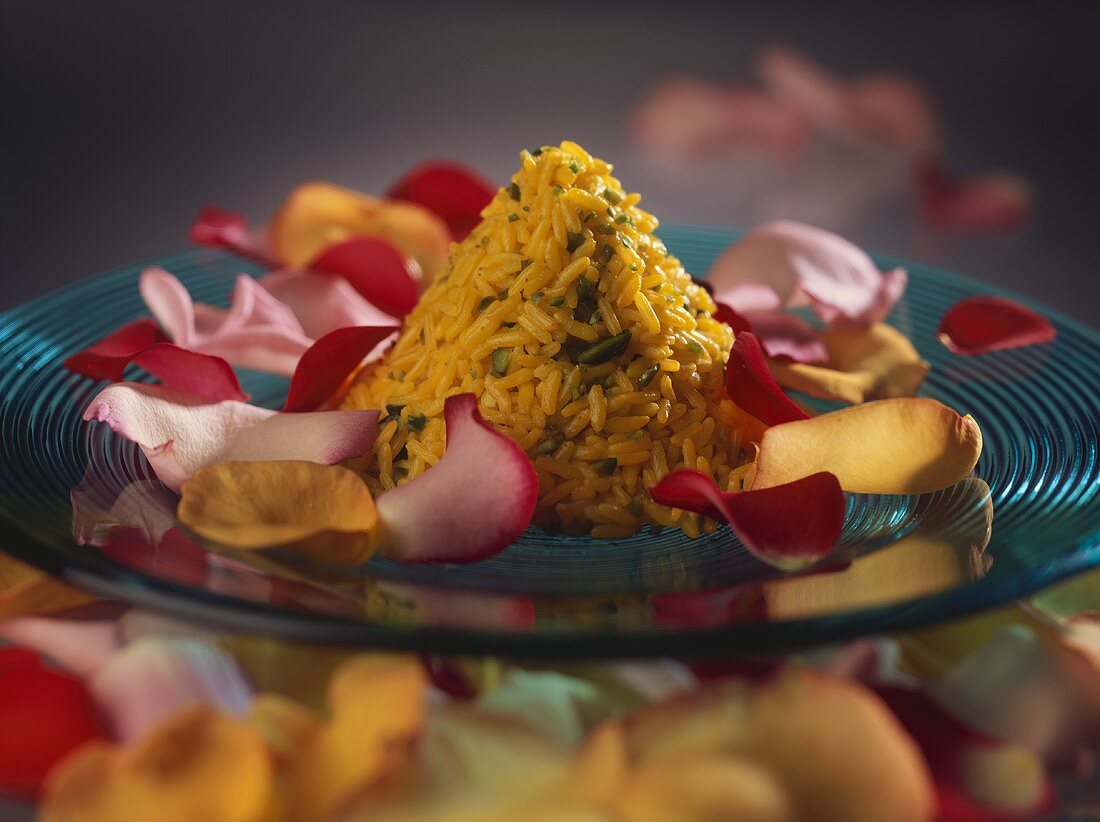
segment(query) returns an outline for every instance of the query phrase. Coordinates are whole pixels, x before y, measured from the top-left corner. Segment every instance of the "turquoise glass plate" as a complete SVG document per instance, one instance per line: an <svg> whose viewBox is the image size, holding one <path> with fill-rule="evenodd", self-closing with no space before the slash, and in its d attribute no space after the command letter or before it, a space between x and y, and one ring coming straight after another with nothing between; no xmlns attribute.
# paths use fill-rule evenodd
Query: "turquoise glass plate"
<svg viewBox="0 0 1100 822"><path fill-rule="evenodd" d="M977 418L986 444L974 477L939 493L917 497L849 495L844 534L834 554L811 572L789 576L754 561L725 527L692 541L674 528L611 541L552 536L533 529L503 553L472 565L416 565L376 559L357 569L333 569L273 552L244 554L194 542L175 522L175 496L158 483L138 449L100 426L83 424L81 414L101 386L63 370L62 359L144 313L136 281L144 265L160 264L181 278L197 300L224 305L237 272L260 273L253 265L228 254L199 249L159 257L93 278L0 315L0 548L92 591L224 628L326 642L438 652L564 657L728 654L772 651L917 626L993 606L1100 564L1100 334L1056 312L1034 305L1058 327L1054 343L972 357L953 356L934 336L942 313L961 297L1000 290L928 267L878 256L880 267L908 266L911 286L888 320L908 336L933 367L920 392ZM690 271L701 275L737 233L709 227L668 227L660 233ZM278 407L288 384L281 379L245 371L241 382L257 404Z"/></svg>

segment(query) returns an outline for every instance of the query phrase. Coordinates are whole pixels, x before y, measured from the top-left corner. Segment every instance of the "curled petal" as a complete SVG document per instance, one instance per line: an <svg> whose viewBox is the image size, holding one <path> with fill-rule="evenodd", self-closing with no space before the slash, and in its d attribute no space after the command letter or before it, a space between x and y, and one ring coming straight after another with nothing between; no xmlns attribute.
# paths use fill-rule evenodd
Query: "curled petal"
<svg viewBox="0 0 1100 822"><path fill-rule="evenodd" d="M521 535L532 518L539 488L534 468L521 448L508 438L496 432L479 414L474 394L463 394L447 398L444 409L446 425L446 451L438 463L420 476L378 497L377 504L383 528L382 553L409 561L469 562L499 553Z"/></svg>
<svg viewBox="0 0 1100 822"><path fill-rule="evenodd" d="M755 335L748 331L736 335L726 368L725 383L727 394L734 403L766 425L775 425L796 420L805 420L808 416L785 395L769 371L760 344Z"/></svg>
<svg viewBox="0 0 1100 822"><path fill-rule="evenodd" d="M780 486L744 492L721 492L710 477L698 471L678 470L667 475L649 492L657 503L692 511L727 522L746 546L759 558L777 567L793 570L808 566L827 555L835 545L842 530L846 505L843 493L835 476L827 473L817 473Z"/></svg>
<svg viewBox="0 0 1100 822"><path fill-rule="evenodd" d="M941 320L937 334L940 340L948 349L957 354L972 355L1048 342L1056 338L1056 330L1049 320L1033 310L1015 301L995 296L975 296L959 301L948 310Z"/></svg>
<svg viewBox="0 0 1100 822"><path fill-rule="evenodd" d="M289 269L264 275L258 281L269 293L291 309L308 337L315 340L337 329L354 326L368 326L397 325L398 321L369 302L344 278L316 272Z"/></svg>
<svg viewBox="0 0 1100 822"><path fill-rule="evenodd" d="M231 251L267 264L271 261L271 253L264 238L248 230L245 217L241 214L224 210L213 206L203 206L189 232L189 241L207 247Z"/></svg>
<svg viewBox="0 0 1100 822"><path fill-rule="evenodd" d="M934 158L915 161L912 172L921 214L928 223L941 228L968 231L1007 231L1015 229L1029 218L1032 208L1032 191L1023 179L1016 175L1003 172L989 173L959 180L952 178L940 160Z"/></svg>
<svg viewBox="0 0 1100 822"><path fill-rule="evenodd" d="M894 328L881 322L867 327L845 325L825 330L820 339L827 352L827 362L822 365L773 361L769 363L772 373L781 386L819 398L858 404L872 400L913 396L930 368L906 337Z"/></svg>
<svg viewBox="0 0 1100 822"><path fill-rule="evenodd" d="M208 705L239 717L247 713L251 699L251 689L232 657L211 644L186 637L164 638L147 637L135 641L110 658L89 680L89 690L106 719L114 738L126 743L143 737L168 717L183 708L195 705Z"/></svg>
<svg viewBox="0 0 1100 822"><path fill-rule="evenodd" d="M374 548L373 535L378 518L370 492L358 474L340 466L300 461L273 460L258 462L226 461L201 469L182 484L178 516L182 525L218 544L250 550L280 547L333 564L355 565L369 557Z"/></svg>
<svg viewBox="0 0 1100 822"><path fill-rule="evenodd" d="M213 402L157 386L127 383L107 388L92 401L83 418L87 421L105 422L118 435L139 444L160 480L176 490L184 480L207 465L228 460L305 460L329 465L362 455L374 442L378 411L339 411L302 414L286 414L233 401Z"/></svg>
<svg viewBox="0 0 1100 822"><path fill-rule="evenodd" d="M744 318L751 324L751 331L755 334L768 357L796 363L815 363L825 361L828 357L828 352L819 332L799 317L793 314L777 311L747 313Z"/></svg>
<svg viewBox="0 0 1100 822"><path fill-rule="evenodd" d="M391 326L376 327L352 327L335 330L316 341L302 356L294 373L284 406L284 412L299 412L312 411L324 405L340 388L361 363L373 352L379 353L379 346L397 330Z"/></svg>
<svg viewBox="0 0 1100 822"><path fill-rule="evenodd" d="M728 325L737 334L744 332L752 332L753 328L748 318L727 304L720 302L716 302L716 309L713 315L715 319Z"/></svg>
<svg viewBox="0 0 1100 822"><path fill-rule="evenodd" d="M415 265L390 242L374 237L358 237L328 246L307 265L312 270L342 277L368 302L394 317L404 317L417 303L419 291L418 283L419 271L410 267Z"/></svg>
<svg viewBox="0 0 1100 822"><path fill-rule="evenodd" d="M151 346L168 340L154 320L145 318L127 324L91 346L67 358L62 365L70 371L93 379L116 381L121 380L126 367L133 357Z"/></svg>
<svg viewBox="0 0 1100 822"><path fill-rule="evenodd" d="M461 164L447 161L431 161L419 165L410 170L394 183L386 193L387 197L420 205L443 219L457 241L463 240L480 220L480 213L491 201L498 189L471 169Z"/></svg>
<svg viewBox="0 0 1100 822"><path fill-rule="evenodd" d="M978 424L969 416L963 417L936 400L925 398L900 398L872 402L769 428L761 439L754 475L745 485L753 490L778 486L825 470L835 475L846 492L880 494L924 494L952 485L971 473L981 453L982 439Z"/></svg>

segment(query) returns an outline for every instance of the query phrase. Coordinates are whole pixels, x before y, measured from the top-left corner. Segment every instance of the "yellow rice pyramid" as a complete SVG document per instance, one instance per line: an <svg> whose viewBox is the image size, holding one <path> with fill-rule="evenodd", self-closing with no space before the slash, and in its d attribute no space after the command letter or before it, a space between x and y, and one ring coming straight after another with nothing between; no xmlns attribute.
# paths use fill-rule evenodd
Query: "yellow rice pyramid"
<svg viewBox="0 0 1100 822"><path fill-rule="evenodd" d="M382 409L383 417L368 476L379 494L425 471L441 457L445 448L444 399L456 393L474 392L484 418L523 447L536 468L541 490L535 521L545 527L603 537L627 536L646 524L680 527L693 536L711 524L695 516L652 503L645 490L670 470L686 467L710 473L722 488L737 488L744 459L733 406L723 395L724 366L734 337L729 327L713 318L714 304L654 234L658 220L638 207L639 195L626 193L608 165L569 141L522 154L520 169L482 212L482 221L463 242L453 246L448 268L425 291L390 353L358 375L344 402L345 407Z"/></svg>

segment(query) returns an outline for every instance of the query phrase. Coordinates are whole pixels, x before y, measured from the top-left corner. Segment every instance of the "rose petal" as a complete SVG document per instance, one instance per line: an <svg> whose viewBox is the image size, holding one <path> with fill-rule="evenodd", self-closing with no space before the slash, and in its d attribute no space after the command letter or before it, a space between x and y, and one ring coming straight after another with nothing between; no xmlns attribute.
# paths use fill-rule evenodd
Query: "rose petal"
<svg viewBox="0 0 1100 822"><path fill-rule="evenodd" d="M860 136L878 145L900 149L915 155L925 154L935 150L942 140L939 116L928 89L910 77L891 73L876 73L854 78L848 85L847 94L854 128Z"/></svg>
<svg viewBox="0 0 1100 822"><path fill-rule="evenodd" d="M90 619L68 618L67 613L55 617L37 616L27 616L0 623L0 637L12 643L32 648L51 659L74 674L86 678L95 672L122 647L123 642L115 619Z"/></svg>
<svg viewBox="0 0 1100 822"><path fill-rule="evenodd" d="M930 767L937 789L939 804L937 818L946 822L1014 820L1035 818L1055 808L1056 796L1042 766L1033 753L1020 746L1004 743L971 728L939 707L925 694L903 685L877 686L876 690L921 748Z"/></svg>
<svg viewBox="0 0 1100 822"><path fill-rule="evenodd" d="M758 339L767 356L797 363L811 363L822 362L828 359L828 352L819 332L799 317L793 314L777 311L748 313L745 318L751 325L751 331Z"/></svg>
<svg viewBox="0 0 1100 822"><path fill-rule="evenodd" d="M154 344L164 342L168 340L153 319L143 318L127 324L91 346L67 358L62 365L70 371L93 379L116 381L121 380L124 370L132 357Z"/></svg>
<svg viewBox="0 0 1100 822"><path fill-rule="evenodd" d="M966 477L972 471L983 448L979 425L969 416L963 417L938 401L926 398L900 398L872 402L769 428L761 439L754 476L745 486L754 490L781 485L824 470L835 475L846 492L880 494L924 494L947 487Z"/></svg>
<svg viewBox="0 0 1100 822"><path fill-rule="evenodd" d="M185 637L165 638L149 637L137 640L116 654L94 673L89 682L89 691L105 717L114 738L124 742L134 741L153 731L162 721L183 708L196 705L208 705L235 716L246 715L251 701L251 689L233 659L227 653L208 643Z"/></svg>
<svg viewBox="0 0 1100 822"><path fill-rule="evenodd" d="M446 451L438 463L420 476L378 497L377 505L384 532L382 553L409 561L470 562L499 553L521 535L531 520L538 494L537 476L526 454L512 440L496 432L479 414L474 394L463 394L447 398L444 409L447 432Z"/></svg>
<svg viewBox="0 0 1100 822"><path fill-rule="evenodd" d="M308 337L314 340L340 328L355 326L380 326L391 324L396 328L398 321L368 302L343 278L315 272L289 269L264 275L258 281L268 292L291 309Z"/></svg>
<svg viewBox="0 0 1100 822"><path fill-rule="evenodd" d="M208 707L196 707L175 714L128 750L104 743L88 744L49 774L40 811L44 819L136 820L157 819L259 820L272 818L275 784L272 757L256 731Z"/></svg>
<svg viewBox="0 0 1100 822"><path fill-rule="evenodd" d="M226 461L201 469L182 484L178 515L181 525L216 543L249 550L284 547L291 551L334 564L356 565L368 558L375 548L374 533L378 518L369 489L357 474L340 466L300 461L273 460L258 462Z"/></svg>
<svg viewBox="0 0 1100 822"><path fill-rule="evenodd" d="M445 161L429 161L415 167L404 174L386 193L387 197L420 205L442 218L457 241L463 240L480 220L480 214L496 194L497 188L470 168L457 163Z"/></svg>
<svg viewBox="0 0 1100 822"><path fill-rule="evenodd" d="M371 353L379 350L381 344L393 335L396 330L393 326L376 327L355 327L338 329L317 340L302 356L294 373L283 409L284 412L303 412L316 410L329 401L355 370Z"/></svg>
<svg viewBox="0 0 1100 822"><path fill-rule="evenodd" d="M241 214L224 210L213 206L203 206L189 232L189 241L207 247L231 251L267 264L271 263L271 253L264 238L248 230L245 217Z"/></svg>
<svg viewBox="0 0 1100 822"><path fill-rule="evenodd" d="M957 354L972 355L1048 342L1056 338L1056 331L1050 321L1035 311L1019 303L1005 298L992 296L975 296L956 302L941 319L937 336L948 349Z"/></svg>
<svg viewBox="0 0 1100 822"><path fill-rule="evenodd" d="M933 156L914 162L912 174L921 213L926 221L941 228L968 231L1008 231L1017 228L1030 216L1032 209L1032 196L1030 188L1020 176L1002 172L994 172L962 179L952 178L941 160Z"/></svg>
<svg viewBox="0 0 1100 822"><path fill-rule="evenodd" d="M377 425L378 411L340 411L290 415L233 401L211 402L158 386L125 383L106 388L90 404L83 419L107 423L116 434L139 444L160 480L175 490L185 479L202 468L225 460L301 460L330 464L360 456L372 445Z"/></svg>
<svg viewBox="0 0 1100 822"><path fill-rule="evenodd" d="M781 486L747 492L721 492L709 475L694 470L676 470L667 475L649 490L651 497L660 504L692 511L728 523L748 549L756 556L774 566L788 570L807 567L828 554L836 544L843 526L846 503L837 479L829 473L818 473Z"/></svg>
<svg viewBox="0 0 1100 822"><path fill-rule="evenodd" d="M775 425L796 420L805 420L808 416L785 395L769 371L759 342L753 333L743 332L737 335L726 366L725 385L729 398L742 409L767 425Z"/></svg>
<svg viewBox="0 0 1100 822"><path fill-rule="evenodd" d="M837 76L792 48L772 46L763 50L756 61L755 68L764 86L775 97L799 111L816 127L831 133L842 133L848 130L851 118L850 103L843 81Z"/></svg>
<svg viewBox="0 0 1100 822"><path fill-rule="evenodd" d="M728 325L737 334L744 332L752 332L752 326L750 321L743 315L726 303L716 302L716 309L713 315L715 319Z"/></svg>
<svg viewBox="0 0 1100 822"><path fill-rule="evenodd" d="M769 362L771 372L781 386L819 398L858 404L871 400L913 396L930 368L906 337L894 328L881 322L868 327L842 326L825 330L820 340L827 351L827 363L823 366L775 361Z"/></svg>
<svg viewBox="0 0 1100 822"><path fill-rule="evenodd" d="M390 242L374 237L356 237L346 241L329 245L307 265L311 270L342 277L368 302L394 317L402 318L415 306L419 294L418 279L406 257Z"/></svg>
<svg viewBox="0 0 1100 822"><path fill-rule="evenodd" d="M411 203L383 201L349 189L327 183L317 182L300 185L290 193L273 218L270 229L272 245L283 264L295 268L303 268L330 245L356 237L376 237L393 243L407 256L416 260L423 275L429 279L445 267L450 245L450 233L445 223L425 208Z"/></svg>
<svg viewBox="0 0 1100 822"><path fill-rule="evenodd" d="M82 745L101 736L100 725L93 706L81 682L70 675L44 667L38 656L32 652L21 648L1 647L0 652L0 727L0 793L31 800L38 794L44 778L63 757Z"/></svg>

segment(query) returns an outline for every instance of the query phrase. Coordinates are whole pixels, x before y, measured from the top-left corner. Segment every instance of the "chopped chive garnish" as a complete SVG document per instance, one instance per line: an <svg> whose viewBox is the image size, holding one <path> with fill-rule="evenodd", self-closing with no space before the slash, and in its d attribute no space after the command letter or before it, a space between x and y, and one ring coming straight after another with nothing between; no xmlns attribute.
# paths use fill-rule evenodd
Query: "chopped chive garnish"
<svg viewBox="0 0 1100 822"><path fill-rule="evenodd" d="M565 300L564 296L560 296L551 299L550 304L551 306L558 307L562 306L564 304Z"/></svg>
<svg viewBox="0 0 1100 822"><path fill-rule="evenodd" d="M469 373L470 373L471 378L476 379L478 375L477 372L476 368L471 368Z"/></svg>
<svg viewBox="0 0 1100 822"><path fill-rule="evenodd" d="M564 434L560 432L556 432L548 435L538 442L534 449L536 453L543 455L551 455L564 444L565 440Z"/></svg>
<svg viewBox="0 0 1100 822"><path fill-rule="evenodd" d="M531 301L537 303L541 301L545 297L544 292L538 291L530 296Z"/></svg>
<svg viewBox="0 0 1100 822"><path fill-rule="evenodd" d="M596 222L593 226L594 231L599 234L606 235L615 233L614 227L607 223L603 222Z"/></svg>
<svg viewBox="0 0 1100 822"><path fill-rule="evenodd" d="M603 193L605 198L613 205L618 205L623 199L615 192L609 188L606 188Z"/></svg>
<svg viewBox="0 0 1100 822"><path fill-rule="evenodd" d="M512 351L511 348L504 347L495 349L491 355L493 365L492 372L495 376L504 376L508 368Z"/></svg>
<svg viewBox="0 0 1100 822"><path fill-rule="evenodd" d="M590 463L597 472L602 474L609 475L613 473L617 466L617 458L613 457L610 457L605 459Z"/></svg>
<svg viewBox="0 0 1100 822"><path fill-rule="evenodd" d="M623 236L620 241L628 248L633 249L634 245L630 238Z"/></svg>
<svg viewBox="0 0 1100 822"><path fill-rule="evenodd" d="M509 296L509 292L507 287L499 292L498 297L499 300L504 301Z"/></svg>
<svg viewBox="0 0 1100 822"><path fill-rule="evenodd" d="M513 182L508 186L508 192L511 198L516 201L520 201L520 189L517 183Z"/></svg>
<svg viewBox="0 0 1100 822"><path fill-rule="evenodd" d="M489 305L493 302L496 301L496 297L488 296L483 298L478 304L476 309L476 313L480 313Z"/></svg>
<svg viewBox="0 0 1100 822"><path fill-rule="evenodd" d="M533 260L529 258L522 258L521 261L521 269L525 268L533 262Z"/></svg>
<svg viewBox="0 0 1100 822"><path fill-rule="evenodd" d="M427 421L426 415L422 413L408 415L406 419L406 424L409 429L418 432L424 431Z"/></svg>
<svg viewBox="0 0 1100 822"><path fill-rule="evenodd" d="M540 155L548 147L542 146L544 147L539 147L531 151L531 155L536 157Z"/></svg>
<svg viewBox="0 0 1100 822"><path fill-rule="evenodd" d="M584 240L583 235L567 232L568 241L567 244L567 250L571 253L573 252L583 244Z"/></svg>
<svg viewBox="0 0 1100 822"><path fill-rule="evenodd" d="M616 223L633 225L634 223L633 219L629 215L625 214L621 214L614 218Z"/></svg>
<svg viewBox="0 0 1100 822"><path fill-rule="evenodd" d="M569 163L568 168L575 174L579 174L579 166L575 160Z"/></svg>
<svg viewBox="0 0 1100 822"><path fill-rule="evenodd" d="M637 382L638 388L644 388L648 386L657 375L660 369L658 364L654 364L640 375Z"/></svg>
<svg viewBox="0 0 1100 822"><path fill-rule="evenodd" d="M519 215L513 213L508 216L508 222L514 222L519 220Z"/></svg>
<svg viewBox="0 0 1100 822"><path fill-rule="evenodd" d="M688 341L687 348L695 354L701 355L705 353L702 345L694 340Z"/></svg>
<svg viewBox="0 0 1100 822"><path fill-rule="evenodd" d="M560 186L555 186L552 191L555 196L559 196L565 192L564 188Z"/></svg>
<svg viewBox="0 0 1100 822"><path fill-rule="evenodd" d="M606 263L610 261L614 255L614 249L609 245L604 245L601 251L602 259L603 262Z"/></svg>
<svg viewBox="0 0 1100 822"><path fill-rule="evenodd" d="M602 317L600 310L596 309L598 310L593 311L589 319L589 323L594 325L600 321Z"/></svg>
<svg viewBox="0 0 1100 822"><path fill-rule="evenodd" d="M587 365L599 365L625 353L632 339L630 331L625 331L617 335L604 339L581 351L577 356L577 362Z"/></svg>
<svg viewBox="0 0 1100 822"><path fill-rule="evenodd" d="M638 265L634 263L630 263L629 270L633 272L637 272L638 270Z"/></svg>

